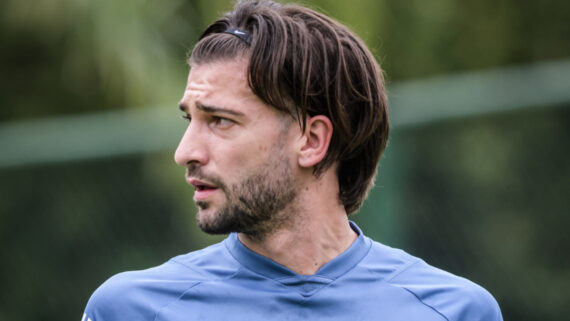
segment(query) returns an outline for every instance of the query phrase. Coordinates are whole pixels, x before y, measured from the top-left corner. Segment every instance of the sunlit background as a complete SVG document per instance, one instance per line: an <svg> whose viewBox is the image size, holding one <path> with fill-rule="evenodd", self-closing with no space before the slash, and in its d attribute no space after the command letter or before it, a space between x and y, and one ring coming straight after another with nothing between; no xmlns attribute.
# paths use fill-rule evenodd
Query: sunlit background
<svg viewBox="0 0 570 321"><path fill-rule="evenodd" d="M564 320L567 316L570 293L570 241L569 234L570 148L570 2L563 0L430 0L365 0L357 1L317 0L304 2L347 24L367 42L386 72L391 104L392 136L375 187L362 211L353 217L368 235L389 245L400 247L430 263L482 284L497 298L506 320ZM175 165L172 154L186 126L176 107L187 77L186 54L207 24L232 6L229 0L3 0L0 4L0 304L0 320L79 320L90 294L108 277L121 271L146 268L221 239L202 234L195 225L192 192L183 179L183 169Z"/></svg>

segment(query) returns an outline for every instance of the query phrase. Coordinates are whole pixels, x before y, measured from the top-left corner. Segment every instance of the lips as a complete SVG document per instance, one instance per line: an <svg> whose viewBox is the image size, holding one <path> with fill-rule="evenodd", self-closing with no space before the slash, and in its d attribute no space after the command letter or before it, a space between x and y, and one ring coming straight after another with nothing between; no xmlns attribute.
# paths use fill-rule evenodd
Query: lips
<svg viewBox="0 0 570 321"><path fill-rule="evenodd" d="M194 197L196 201L200 200L204 200L208 198L211 194L217 191L218 187L211 183L197 179L187 178L188 183L193 186L195 190Z"/></svg>
<svg viewBox="0 0 570 321"><path fill-rule="evenodd" d="M211 184L198 180L192 179L189 183L197 190L202 190L213 189L217 188L212 184Z"/></svg>

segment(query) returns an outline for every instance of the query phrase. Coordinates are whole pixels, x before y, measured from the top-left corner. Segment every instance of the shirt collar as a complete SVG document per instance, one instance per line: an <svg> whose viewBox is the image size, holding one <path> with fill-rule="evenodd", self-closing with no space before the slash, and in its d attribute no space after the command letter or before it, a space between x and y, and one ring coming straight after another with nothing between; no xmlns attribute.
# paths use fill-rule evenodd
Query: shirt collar
<svg viewBox="0 0 570 321"><path fill-rule="evenodd" d="M361 230L354 222L350 221L350 226L358 235L357 239L353 242L349 248L323 266L313 275L300 275L278 263L251 250L241 243L236 233L232 233L224 242L226 247L232 256L244 267L252 271L272 279L305 280L317 281L334 280L346 273L354 267L365 257L369 250L372 243L370 239L364 236Z"/></svg>

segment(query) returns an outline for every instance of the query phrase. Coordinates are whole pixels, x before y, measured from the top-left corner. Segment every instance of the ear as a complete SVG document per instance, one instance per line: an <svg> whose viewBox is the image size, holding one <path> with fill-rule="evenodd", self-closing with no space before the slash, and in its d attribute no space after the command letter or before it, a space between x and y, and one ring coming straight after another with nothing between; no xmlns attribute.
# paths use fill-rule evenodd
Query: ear
<svg viewBox="0 0 570 321"><path fill-rule="evenodd" d="M299 151L298 163L302 167L312 167L319 163L325 156L331 141L333 130L332 123L329 118L323 115L318 115L316 116L307 118L305 131L302 136L303 139L303 143Z"/></svg>

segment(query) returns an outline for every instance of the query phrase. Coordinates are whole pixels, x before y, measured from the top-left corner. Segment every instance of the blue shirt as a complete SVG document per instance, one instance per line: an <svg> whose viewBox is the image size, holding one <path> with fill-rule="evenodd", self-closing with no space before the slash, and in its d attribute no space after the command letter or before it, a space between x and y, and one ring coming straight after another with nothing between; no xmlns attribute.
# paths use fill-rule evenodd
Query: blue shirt
<svg viewBox="0 0 570 321"><path fill-rule="evenodd" d="M373 320L391 321L430 320L495 321L502 320L498 304L486 290L470 281L433 267L401 250L395 249L373 241L365 236L355 224L351 223L353 228L359 235L351 247L317 271L314 275L300 275L275 262L248 249L239 240L236 234L232 234L222 242L198 251L176 257L161 265L147 270L126 272L113 276L97 289L89 300L82 321L157 320L181 321L200 320Z"/></svg>

